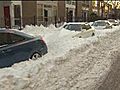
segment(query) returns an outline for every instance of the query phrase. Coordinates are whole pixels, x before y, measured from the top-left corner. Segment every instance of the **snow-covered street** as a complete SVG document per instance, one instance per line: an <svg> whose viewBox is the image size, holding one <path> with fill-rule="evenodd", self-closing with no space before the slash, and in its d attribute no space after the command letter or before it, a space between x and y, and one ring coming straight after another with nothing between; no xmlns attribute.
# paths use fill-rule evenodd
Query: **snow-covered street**
<svg viewBox="0 0 120 90"><path fill-rule="evenodd" d="M27 90L99 90L110 90L110 88L112 88L111 90L118 86L113 85L112 83L110 87L104 87L109 85L109 81L105 82L105 81L110 72L112 75L112 70L115 62L118 62L119 58L120 48L120 25L119 27L115 27L112 29L100 30L96 31L96 32L95 36L87 38L72 38L72 37L76 32L72 32L65 30L61 30L51 25L47 28L41 25L40 27L38 26L26 26L22 32L35 35L36 36L41 35L47 44L48 48L48 54L47 54L35 61L27 61L16 64L9 68L5 68L0 70L1 75L0 76L0 89L3 90L22 90L20 89ZM114 90L120 90L120 87L118 87L118 88ZM101 83L105 83L105 86L103 85Z"/></svg>

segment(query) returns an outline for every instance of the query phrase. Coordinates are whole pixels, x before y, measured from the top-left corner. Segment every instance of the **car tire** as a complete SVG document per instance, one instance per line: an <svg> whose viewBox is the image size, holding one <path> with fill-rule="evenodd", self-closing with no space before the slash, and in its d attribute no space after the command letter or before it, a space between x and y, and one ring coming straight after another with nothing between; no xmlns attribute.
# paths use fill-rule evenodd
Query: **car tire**
<svg viewBox="0 0 120 90"><path fill-rule="evenodd" d="M95 33L92 33L92 36L95 36Z"/></svg>
<svg viewBox="0 0 120 90"><path fill-rule="evenodd" d="M34 52L30 58L32 60L36 60L41 57L43 56L39 53L37 52L35 52L35 54Z"/></svg>

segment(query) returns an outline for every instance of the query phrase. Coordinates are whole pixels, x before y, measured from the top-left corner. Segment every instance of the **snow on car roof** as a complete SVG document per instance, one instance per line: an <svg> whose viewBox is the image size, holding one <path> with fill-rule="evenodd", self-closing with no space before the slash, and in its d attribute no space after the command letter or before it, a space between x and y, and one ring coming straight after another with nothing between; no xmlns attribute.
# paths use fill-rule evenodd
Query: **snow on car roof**
<svg viewBox="0 0 120 90"><path fill-rule="evenodd" d="M102 21L106 22L110 22L107 20L98 20L94 22L104 22Z"/></svg>
<svg viewBox="0 0 120 90"><path fill-rule="evenodd" d="M108 20L98 20L96 21L94 22L105 22L111 24Z"/></svg>
<svg viewBox="0 0 120 90"><path fill-rule="evenodd" d="M68 24L87 24L87 22L68 22L70 23L65 23Z"/></svg>

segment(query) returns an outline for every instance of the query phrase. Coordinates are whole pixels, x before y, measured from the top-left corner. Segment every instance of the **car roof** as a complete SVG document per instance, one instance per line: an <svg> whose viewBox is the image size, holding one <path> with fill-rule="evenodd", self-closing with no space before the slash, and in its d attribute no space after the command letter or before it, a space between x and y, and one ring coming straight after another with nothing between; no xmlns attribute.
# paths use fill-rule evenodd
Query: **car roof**
<svg viewBox="0 0 120 90"><path fill-rule="evenodd" d="M87 24L87 22L68 22L70 23L65 23L68 24Z"/></svg>
<svg viewBox="0 0 120 90"><path fill-rule="evenodd" d="M108 22L108 20L96 20L98 21L94 21L97 22Z"/></svg>
<svg viewBox="0 0 120 90"><path fill-rule="evenodd" d="M3 32L7 33L11 33L16 34L27 37L31 37L32 39L33 36L27 34L16 30L8 29L0 29L0 33L5 33Z"/></svg>
<svg viewBox="0 0 120 90"><path fill-rule="evenodd" d="M116 20L114 19L107 19L110 20Z"/></svg>
<svg viewBox="0 0 120 90"><path fill-rule="evenodd" d="M111 24L108 20L98 20L96 21L94 22L105 22Z"/></svg>

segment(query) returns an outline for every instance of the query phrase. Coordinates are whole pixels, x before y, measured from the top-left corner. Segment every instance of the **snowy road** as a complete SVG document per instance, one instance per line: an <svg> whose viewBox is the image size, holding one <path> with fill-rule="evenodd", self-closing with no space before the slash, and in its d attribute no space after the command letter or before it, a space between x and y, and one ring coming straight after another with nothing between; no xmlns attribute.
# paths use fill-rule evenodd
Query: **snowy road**
<svg viewBox="0 0 120 90"><path fill-rule="evenodd" d="M117 61L117 57L120 52L120 32L119 28L116 28L117 30L113 32L109 31L105 31L100 34L99 32L97 36L83 39L73 39L69 36L60 38L56 38L54 37L58 35L59 31L52 31L46 32L49 34L47 35L43 35L45 39L46 40L50 50L50 53L49 53L38 60L36 61L28 61L20 63L15 65L14 64L12 68L1 69L0 72L1 73L0 78L0 89L3 90L14 90L12 89L23 90L99 90L103 90L99 88L99 87L105 79L109 73L112 64ZM55 39L50 43L48 39L52 39L53 38ZM51 33L48 32L53 32ZM120 89L115 89L118 90Z"/></svg>

